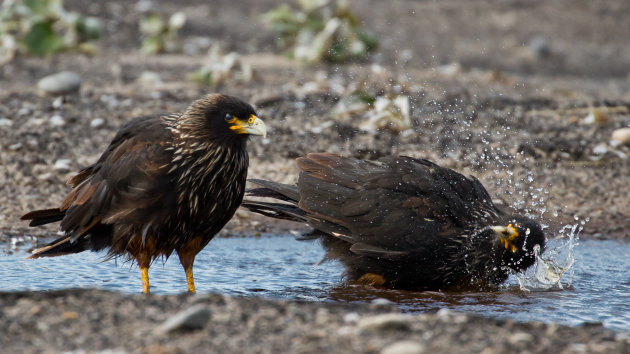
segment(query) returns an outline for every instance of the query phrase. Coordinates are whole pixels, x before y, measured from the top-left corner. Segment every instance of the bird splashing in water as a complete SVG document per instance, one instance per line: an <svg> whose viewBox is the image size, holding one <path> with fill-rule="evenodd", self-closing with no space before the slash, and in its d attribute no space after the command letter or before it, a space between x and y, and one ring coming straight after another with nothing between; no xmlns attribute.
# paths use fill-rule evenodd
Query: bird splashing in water
<svg viewBox="0 0 630 354"><path fill-rule="evenodd" d="M352 282L388 288L411 290L437 290L493 287L505 281L511 272L520 272L532 266L536 262L535 249L545 250L545 237L540 223L521 215L508 214L494 205L490 196L481 183L475 177L467 177L426 160L407 157L387 157L374 161L352 159L326 153L313 153L296 160L301 171L296 187L263 180L251 181L262 187L249 191L249 196L272 198L276 201L245 200L243 206L250 210L267 216L307 223L316 230L312 236L320 239L327 250L328 257L341 260L346 267L347 278Z"/></svg>

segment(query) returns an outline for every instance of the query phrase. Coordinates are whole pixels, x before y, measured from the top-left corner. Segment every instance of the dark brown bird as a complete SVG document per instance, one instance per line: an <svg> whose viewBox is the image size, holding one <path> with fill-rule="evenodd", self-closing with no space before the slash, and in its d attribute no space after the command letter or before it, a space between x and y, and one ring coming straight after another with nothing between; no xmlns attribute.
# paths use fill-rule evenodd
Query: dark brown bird
<svg viewBox="0 0 630 354"><path fill-rule="evenodd" d="M169 257L175 250L185 270L189 291L194 293L193 264L195 257L234 214L244 195L248 163L246 145L249 135L266 135L265 125L250 105L237 98L218 94L210 94L192 103L183 114L157 115L136 118L123 126L97 162L83 169L67 182L73 189L58 208L33 211L23 216L23 220L31 220L30 227L59 221L64 235L46 246L35 250L30 258L64 255L89 250L95 251L108 249L108 258L122 256L136 261L140 267L144 293L149 292L148 269L152 261L161 256Z"/></svg>
<svg viewBox="0 0 630 354"><path fill-rule="evenodd" d="M297 160L300 171L297 187L263 180L251 180L264 188L249 190L249 196L276 198L277 202L245 200L243 206L255 212L272 217L307 223L316 230L314 235L320 238L330 258L340 259L346 265L346 274L351 281L383 287L413 290L477 289L496 285L506 280L510 272L525 270L536 262L534 249L537 245L542 253L545 245L545 237L541 227L537 222L520 215L508 215L494 205L483 185L474 177L466 177L450 169L441 167L429 161L407 157L385 157L376 162L346 158L326 153L313 153Z"/></svg>

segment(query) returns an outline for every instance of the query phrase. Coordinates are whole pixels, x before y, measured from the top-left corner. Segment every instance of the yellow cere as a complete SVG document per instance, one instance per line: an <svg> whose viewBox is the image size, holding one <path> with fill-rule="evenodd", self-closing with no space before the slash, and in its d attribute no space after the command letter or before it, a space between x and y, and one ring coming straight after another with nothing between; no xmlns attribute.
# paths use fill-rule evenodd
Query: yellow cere
<svg viewBox="0 0 630 354"><path fill-rule="evenodd" d="M245 128L246 125L250 125L254 123L257 118L255 115L250 115L246 122L236 117L234 117L228 121L226 121L230 124L232 124L229 128L234 131L238 134L245 134L248 132Z"/></svg>

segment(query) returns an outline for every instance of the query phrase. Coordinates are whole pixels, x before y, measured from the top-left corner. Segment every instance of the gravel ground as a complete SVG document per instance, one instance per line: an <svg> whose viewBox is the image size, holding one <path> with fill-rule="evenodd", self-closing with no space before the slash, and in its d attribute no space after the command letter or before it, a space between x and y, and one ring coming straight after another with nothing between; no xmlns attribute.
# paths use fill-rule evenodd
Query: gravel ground
<svg viewBox="0 0 630 354"><path fill-rule="evenodd" d="M129 353L178 353L182 352L253 353L405 353L507 353L517 352L540 353L630 353L630 335L606 330L597 324L574 328L552 324L524 323L489 319L445 311L434 314L410 315L400 313L390 304L354 305L275 301L253 298L233 298L216 295L177 296L127 295L96 290L35 293L0 293L1 333L0 344L5 352L36 353L73 352Z"/></svg>
<svg viewBox="0 0 630 354"><path fill-rule="evenodd" d="M552 2L474 1L427 2L417 1L351 1L358 14L382 41L378 52L364 63L306 66L277 55L273 32L262 28L255 16L278 5L273 1L154 2L155 10L166 15L180 9L189 17L181 40L202 36L240 54L242 60L256 71L251 83L227 82L209 89L187 81L186 74L200 68L205 56L178 54L150 56L139 53L137 8L122 1L86 3L74 0L65 2L67 8L102 18L106 29L95 56L65 53L46 58L20 58L0 67L0 242L25 236L50 237L57 231L55 226L29 229L17 219L26 211L58 204L69 190L63 182L78 169L95 161L120 126L133 117L149 113L180 111L205 92L216 91L236 95L256 105L269 128L268 140L254 139L250 145L250 177L292 182L297 178L293 158L315 151L327 151L369 159L393 153L428 158L438 163L479 177L498 202L534 215L549 225L552 238L565 225L587 220L582 237L628 239L630 147L609 143L613 131L630 125L630 47L628 43L630 2L618 1L561 0ZM629 352L627 337L593 326L571 328L554 325L512 323L463 315L413 315L400 330L365 330L356 321L386 310L369 307L268 301L254 298L234 299L217 295L181 296L133 296L95 291L64 291L51 293L2 294L0 344L14 352L54 352L66 350L101 350L162 353L185 351L318 352L379 351L397 341L412 340L416 349L431 352ZM412 130L401 134L388 130L367 133L358 128L368 119L361 112L331 117L335 106L357 88L375 96L404 94L410 98ZM195 303L210 307L211 319L202 329L187 333L155 334L154 327ZM274 223L240 210L221 235L247 235L296 229L294 224ZM36 89L39 78L68 69L81 75L81 91L61 98L46 96ZM138 80L146 70L158 73L161 82Z"/></svg>

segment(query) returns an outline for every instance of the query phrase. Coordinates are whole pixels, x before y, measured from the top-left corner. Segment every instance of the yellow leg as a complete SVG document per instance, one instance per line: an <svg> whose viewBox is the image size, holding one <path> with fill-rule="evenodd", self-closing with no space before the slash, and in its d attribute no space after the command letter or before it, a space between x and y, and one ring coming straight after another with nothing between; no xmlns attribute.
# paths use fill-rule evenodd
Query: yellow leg
<svg viewBox="0 0 630 354"><path fill-rule="evenodd" d="M186 275L188 288L188 292L192 293L196 293L195 288L193 274L193 269L192 265L190 266L185 268Z"/></svg>
<svg viewBox="0 0 630 354"><path fill-rule="evenodd" d="M188 290L189 293L195 293L196 291L194 283L193 272L193 266L196 254L206 245L208 241L201 237L197 237L180 248L176 249L180 260L180 262L184 269L186 274Z"/></svg>
<svg viewBox="0 0 630 354"><path fill-rule="evenodd" d="M141 265L140 270L141 270L142 284L143 293L149 293L150 291L148 271L149 267L142 267Z"/></svg>

